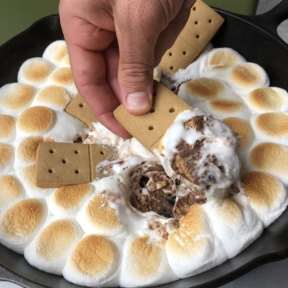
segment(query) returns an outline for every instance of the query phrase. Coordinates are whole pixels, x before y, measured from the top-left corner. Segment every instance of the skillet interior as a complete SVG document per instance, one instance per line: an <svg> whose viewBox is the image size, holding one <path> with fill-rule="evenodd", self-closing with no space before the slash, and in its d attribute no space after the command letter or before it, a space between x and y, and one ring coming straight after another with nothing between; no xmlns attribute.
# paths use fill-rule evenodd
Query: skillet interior
<svg viewBox="0 0 288 288"><path fill-rule="evenodd" d="M288 48L283 42L237 15L217 10L225 19L225 23L213 40L213 44L217 47L230 47L236 50L241 54L249 61L257 63L263 67L267 72L270 78L271 86L277 86L288 90L288 82L286 78L288 73ZM234 258L217 267L199 275L162 286L160 287L186 287L211 287L212 283L215 286L228 282L255 267L266 262L283 258L287 256L288 238L288 211L285 211L283 215L264 231L261 237L240 254ZM41 56L45 48L52 42L59 39L63 39L59 21L59 17L57 15L44 18L36 23L30 28L0 47L0 86L9 83L17 81L17 72L22 63L27 59L33 57ZM40 271L30 266L22 256L0 245L0 264L15 273L35 283L54 288L78 287L57 276Z"/></svg>

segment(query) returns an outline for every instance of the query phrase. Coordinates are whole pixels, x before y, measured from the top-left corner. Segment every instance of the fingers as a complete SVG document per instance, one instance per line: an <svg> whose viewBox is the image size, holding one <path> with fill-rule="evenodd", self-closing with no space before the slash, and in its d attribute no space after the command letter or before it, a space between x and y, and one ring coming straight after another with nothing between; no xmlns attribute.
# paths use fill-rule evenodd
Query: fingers
<svg viewBox="0 0 288 288"><path fill-rule="evenodd" d="M115 96L107 80L106 75L107 70L105 58L103 53L115 39L115 32L102 29L88 21L89 15L87 11L84 13L86 17L80 14L85 10L84 4L77 9L78 1L71 1L61 0L60 10L61 24L66 40L69 53L74 80L79 92L88 104L98 120L105 126L114 133L124 138L130 138L131 136L114 118L112 112L120 103ZM108 21L105 26L109 26Z"/></svg>
<svg viewBox="0 0 288 288"><path fill-rule="evenodd" d="M113 118L112 111L122 102L131 114L143 114L149 111L151 107L153 86L153 74L154 64L158 62L164 53L172 44L184 25L189 15L188 11L195 0L159 0L155 1L121 0L114 1L102 0L84 0L80 2L76 0L60 0L60 15L61 23L67 44L70 57L74 80L80 93L94 112L98 120L114 133L126 138L130 136L126 130ZM119 45L116 49L112 44L117 39Z"/></svg>
<svg viewBox="0 0 288 288"><path fill-rule="evenodd" d="M133 114L143 114L149 111L151 107L152 101L153 79L154 55L148 55L151 54L149 50L153 50L149 44L146 45L142 44L141 46L143 50L139 50L138 52L132 51L130 49L134 50L133 46L127 47L124 40L123 44L120 50L120 56L118 70L118 81L120 88L120 92L119 96L122 102L125 106L127 110ZM135 49L139 49L136 46Z"/></svg>
<svg viewBox="0 0 288 288"><path fill-rule="evenodd" d="M185 0L184 3L184 9L191 9L191 8L194 4L196 1L197 0Z"/></svg>
<svg viewBox="0 0 288 288"><path fill-rule="evenodd" d="M121 1L116 1L117 5L114 13L117 38L119 46L119 56L118 79L120 90L119 98L129 112L136 115L145 113L149 111L151 107L152 98L153 82L154 56L154 48L158 34L151 30L152 25L149 21L152 11L147 11L147 7L150 5L150 1Z"/></svg>
<svg viewBox="0 0 288 288"><path fill-rule="evenodd" d="M73 72L73 76L79 92L83 97L92 110L98 120L105 126L114 133L124 138L128 138L132 136L114 119L112 112L119 105L119 101L115 98L112 90L106 79L106 65L103 53L84 49L73 44L69 44L69 52L71 59L71 66L74 67Z"/></svg>
<svg viewBox="0 0 288 288"><path fill-rule="evenodd" d="M153 70L155 65L161 58L164 53L174 42L177 36L185 24L189 16L190 8L194 1L192 0L180 1L166 0L148 1L126 0L117 0L114 8L115 26L119 47L120 56L119 56L118 79L120 90L120 96L119 100L123 103L128 111L133 114L142 114L148 112L151 108L153 84Z"/></svg>

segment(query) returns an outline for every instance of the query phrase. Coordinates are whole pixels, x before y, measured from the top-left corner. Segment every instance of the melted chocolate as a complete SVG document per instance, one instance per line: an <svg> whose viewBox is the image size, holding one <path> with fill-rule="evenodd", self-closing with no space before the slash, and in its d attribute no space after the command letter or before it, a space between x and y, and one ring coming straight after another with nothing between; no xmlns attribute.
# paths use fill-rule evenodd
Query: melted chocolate
<svg viewBox="0 0 288 288"><path fill-rule="evenodd" d="M168 218L174 217L173 213L173 209L175 202L176 196L176 192L174 182L168 177L163 168L160 164L152 162L145 162L140 164L133 168L130 174L131 188L132 193L130 197L130 201L132 206L133 206L142 212L154 211L158 214Z"/></svg>
<svg viewBox="0 0 288 288"><path fill-rule="evenodd" d="M167 218L180 218L186 214L191 206L196 203L201 204L206 203L205 191L199 189L199 187L186 180L185 178L180 176L174 181L168 177L163 168L160 164L152 162L144 162L134 167L130 173L131 191L130 202L132 206L142 212L146 212L153 211L158 214Z"/></svg>

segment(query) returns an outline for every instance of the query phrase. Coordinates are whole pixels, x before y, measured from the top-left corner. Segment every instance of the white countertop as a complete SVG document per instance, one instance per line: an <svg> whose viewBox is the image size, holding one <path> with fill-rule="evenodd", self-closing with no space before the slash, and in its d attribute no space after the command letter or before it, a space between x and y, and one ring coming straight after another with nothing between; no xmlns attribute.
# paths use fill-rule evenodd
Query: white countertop
<svg viewBox="0 0 288 288"><path fill-rule="evenodd" d="M24 287L17 284L11 282L5 281L1 281L0 279L0 287L3 288L20 288Z"/></svg>

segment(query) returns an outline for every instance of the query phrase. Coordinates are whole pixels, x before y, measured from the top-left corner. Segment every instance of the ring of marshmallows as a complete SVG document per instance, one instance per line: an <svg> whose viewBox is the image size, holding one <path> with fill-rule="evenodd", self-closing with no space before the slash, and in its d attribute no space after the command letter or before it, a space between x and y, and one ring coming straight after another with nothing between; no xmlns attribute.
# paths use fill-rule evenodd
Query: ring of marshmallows
<svg viewBox="0 0 288 288"><path fill-rule="evenodd" d="M43 271L64 276L70 282L87 286L125 286L130 287L162 284L197 274L212 268L235 256L260 236L264 229L282 214L287 205L288 167L288 95L284 89L269 86L268 74L258 65L248 62L234 50L227 48L214 48L210 46L188 67L163 80L168 87L177 87L179 97L195 108L198 113L211 114L240 135L240 142L238 150L241 163L239 182L240 192L228 197L211 196L205 204L193 204L181 219L166 218L152 211L141 212L130 204L129 171L142 163L158 163L156 158L135 139L125 140L115 136L98 122L89 127L65 112L64 108L77 93L71 72L66 43L60 40L52 43L46 48L42 57L29 59L22 64L18 74L18 82L4 85L0 90L0 243L14 251L21 253L30 264ZM112 147L117 153L116 160L101 162L102 176L91 183L57 188L40 188L35 185L36 155L37 147L42 141L72 142L80 136L84 143L94 143ZM174 122L177 126L184 116L180 114ZM163 146L170 142L164 136Z"/></svg>

